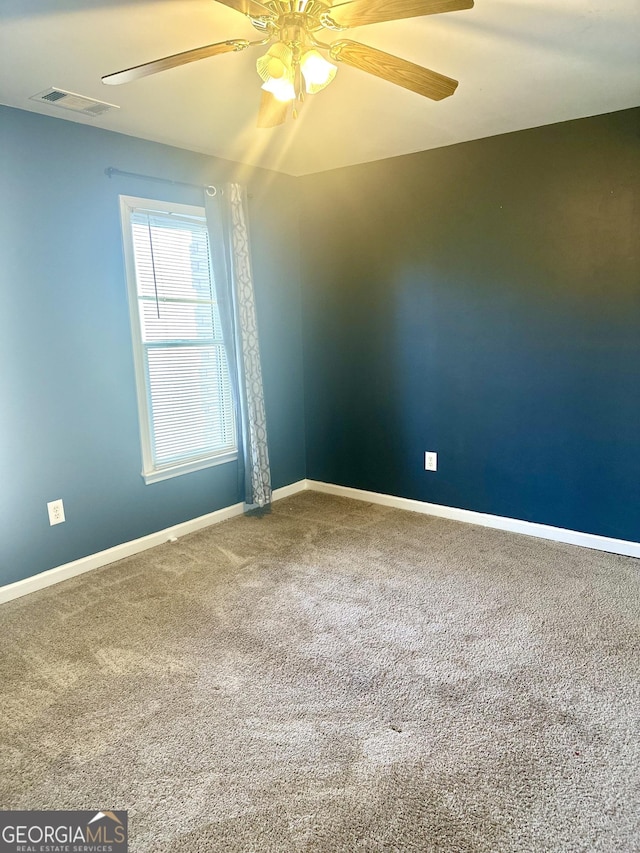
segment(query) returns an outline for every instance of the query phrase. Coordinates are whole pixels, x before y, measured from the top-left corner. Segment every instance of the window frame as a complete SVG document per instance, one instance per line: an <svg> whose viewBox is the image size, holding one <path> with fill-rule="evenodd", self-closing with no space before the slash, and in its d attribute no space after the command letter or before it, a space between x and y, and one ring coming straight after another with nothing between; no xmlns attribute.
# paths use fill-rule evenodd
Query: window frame
<svg viewBox="0 0 640 853"><path fill-rule="evenodd" d="M238 456L237 439L234 448L163 465L156 465L153 458L152 422L150 399L151 393L146 361L139 305L139 297L132 229L131 215L135 212L167 214L202 220L206 227L205 208L197 206L124 195L119 195L120 213L132 343L142 460L142 476L146 484L150 484L237 460ZM211 270L211 247L209 243L209 258Z"/></svg>

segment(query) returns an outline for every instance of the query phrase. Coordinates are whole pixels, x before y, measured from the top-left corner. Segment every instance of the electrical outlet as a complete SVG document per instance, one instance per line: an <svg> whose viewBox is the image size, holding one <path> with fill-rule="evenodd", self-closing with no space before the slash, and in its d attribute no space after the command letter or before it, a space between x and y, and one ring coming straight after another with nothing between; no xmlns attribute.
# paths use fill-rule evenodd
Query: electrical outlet
<svg viewBox="0 0 640 853"><path fill-rule="evenodd" d="M425 461L424 459L425 470L430 471L437 471L437 452L431 452L427 451L425 454Z"/></svg>
<svg viewBox="0 0 640 853"><path fill-rule="evenodd" d="M64 522L65 522L65 516L62 498L58 500L46 503L49 517L49 522L51 526Z"/></svg>

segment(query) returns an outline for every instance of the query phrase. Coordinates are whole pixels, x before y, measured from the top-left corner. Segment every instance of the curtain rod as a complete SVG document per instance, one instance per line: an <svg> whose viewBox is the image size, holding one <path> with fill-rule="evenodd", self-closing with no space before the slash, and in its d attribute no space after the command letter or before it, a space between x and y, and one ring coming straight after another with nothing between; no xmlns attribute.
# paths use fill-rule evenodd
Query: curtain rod
<svg viewBox="0 0 640 853"><path fill-rule="evenodd" d="M132 172L120 170L114 167L106 167L105 174L110 178L116 175L151 181L183 186L203 190L210 196L215 196L218 192L223 193L223 190L217 188L213 185L203 185L180 181Z"/></svg>

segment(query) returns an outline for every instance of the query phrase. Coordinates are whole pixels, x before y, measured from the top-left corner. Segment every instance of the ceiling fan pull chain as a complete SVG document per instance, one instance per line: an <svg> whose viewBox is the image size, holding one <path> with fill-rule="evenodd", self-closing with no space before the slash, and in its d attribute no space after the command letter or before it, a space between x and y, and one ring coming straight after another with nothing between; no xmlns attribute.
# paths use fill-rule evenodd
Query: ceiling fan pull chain
<svg viewBox="0 0 640 853"><path fill-rule="evenodd" d="M294 50L294 87L296 95L296 103L297 103L303 100L300 61L300 48L296 47Z"/></svg>

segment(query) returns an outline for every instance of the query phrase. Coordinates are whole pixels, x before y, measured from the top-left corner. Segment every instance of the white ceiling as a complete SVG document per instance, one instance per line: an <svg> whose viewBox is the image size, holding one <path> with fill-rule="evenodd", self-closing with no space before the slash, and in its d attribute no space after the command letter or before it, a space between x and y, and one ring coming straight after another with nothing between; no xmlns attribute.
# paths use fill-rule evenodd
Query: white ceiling
<svg viewBox="0 0 640 853"><path fill-rule="evenodd" d="M261 82L255 72L255 60L265 49L255 48L208 59L116 87L102 85L100 76L167 55L229 38L259 38L246 17L211 0L0 0L0 103L297 175L380 159L512 131L640 105L640 0L477 0L474 9L364 27L349 31L348 36L460 80L456 94L437 103L354 69L340 65L335 81L323 92L308 98L299 119L273 130L255 129ZM120 105L121 109L93 120L28 98L52 86Z"/></svg>

